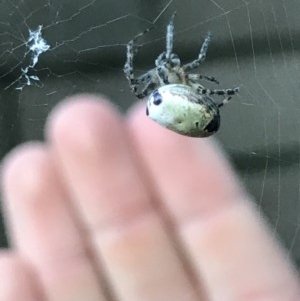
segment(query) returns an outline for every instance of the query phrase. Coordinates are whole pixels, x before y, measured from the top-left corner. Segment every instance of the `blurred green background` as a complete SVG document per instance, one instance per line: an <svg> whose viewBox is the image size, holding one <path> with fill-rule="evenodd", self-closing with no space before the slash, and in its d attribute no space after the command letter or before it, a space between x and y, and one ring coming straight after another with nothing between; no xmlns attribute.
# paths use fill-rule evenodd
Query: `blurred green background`
<svg viewBox="0 0 300 301"><path fill-rule="evenodd" d="M126 43L136 34L148 27L157 19L154 30L140 41L141 47L136 57L136 70L141 73L153 67L155 58L165 49L165 28L172 13L176 10L175 31L175 51L185 63L196 57L207 31L211 31L213 35L206 60L200 68L200 73L216 77L221 82L220 87L241 86L240 94L222 109L222 126L216 136L221 142L249 191L255 198L260 208L266 215L294 259L300 266L300 237L298 233L300 222L300 104L299 96L300 50L300 2L296 0L263 0L251 1L229 0L145 1L129 0L121 1L109 0L59 1L6 0L0 2L0 136L1 158L13 147L25 141L43 138L43 127L47 116L53 107L65 97L75 93L86 92L105 94L124 111L136 100L130 92L122 70L124 64ZM32 58L26 43L30 30L36 30L39 25L43 25L42 36L51 47L39 57L39 61L30 73L39 77L40 81L24 87L25 78L20 76ZM3 247L7 244L4 228L0 232L0 243Z"/></svg>

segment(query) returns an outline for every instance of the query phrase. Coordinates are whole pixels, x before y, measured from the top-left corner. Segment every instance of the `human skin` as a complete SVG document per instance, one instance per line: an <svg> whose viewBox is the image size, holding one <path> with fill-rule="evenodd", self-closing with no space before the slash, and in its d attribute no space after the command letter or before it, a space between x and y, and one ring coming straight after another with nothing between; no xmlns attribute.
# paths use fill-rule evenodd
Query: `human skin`
<svg viewBox="0 0 300 301"><path fill-rule="evenodd" d="M3 207L11 248L0 252L0 301L109 301L113 300L132 301L248 301L253 300L300 301L300 292L298 276L285 251L276 240L272 231L237 178L215 140L211 138L196 139L180 136L159 126L145 116L143 104L136 104L124 118L105 98L88 95L79 95L64 101L54 110L47 122L44 143L28 143L13 150L2 163L2 185Z"/></svg>

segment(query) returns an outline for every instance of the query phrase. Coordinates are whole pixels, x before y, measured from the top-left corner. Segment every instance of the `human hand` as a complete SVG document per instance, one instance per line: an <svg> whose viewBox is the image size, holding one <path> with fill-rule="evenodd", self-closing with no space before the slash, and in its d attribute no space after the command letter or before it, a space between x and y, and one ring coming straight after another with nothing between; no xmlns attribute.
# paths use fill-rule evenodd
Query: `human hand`
<svg viewBox="0 0 300 301"><path fill-rule="evenodd" d="M112 300L133 301L202 301L300 300L299 280L295 269L288 260L287 256L239 183L213 139L193 139L181 136L164 129L145 117L144 109L138 104L124 120L108 102L88 95L80 95L59 105L50 117L46 129L46 141L42 143L28 143L11 152L4 161L2 169L2 182L4 210L12 248L0 254L0 301L108 301Z"/></svg>

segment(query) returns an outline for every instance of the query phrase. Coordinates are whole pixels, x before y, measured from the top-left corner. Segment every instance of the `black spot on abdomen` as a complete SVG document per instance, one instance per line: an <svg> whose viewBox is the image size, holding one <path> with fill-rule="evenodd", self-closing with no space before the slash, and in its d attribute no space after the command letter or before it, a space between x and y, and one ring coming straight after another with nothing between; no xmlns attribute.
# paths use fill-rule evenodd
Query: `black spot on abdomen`
<svg viewBox="0 0 300 301"><path fill-rule="evenodd" d="M156 90L157 91L153 92L153 99L154 97L153 104L156 105L160 105L162 102L162 97L160 93Z"/></svg>
<svg viewBox="0 0 300 301"><path fill-rule="evenodd" d="M214 115L214 117L211 121L206 127L204 130L204 131L208 131L207 132L212 134L218 131L218 130L220 126L220 116L219 111L218 113Z"/></svg>

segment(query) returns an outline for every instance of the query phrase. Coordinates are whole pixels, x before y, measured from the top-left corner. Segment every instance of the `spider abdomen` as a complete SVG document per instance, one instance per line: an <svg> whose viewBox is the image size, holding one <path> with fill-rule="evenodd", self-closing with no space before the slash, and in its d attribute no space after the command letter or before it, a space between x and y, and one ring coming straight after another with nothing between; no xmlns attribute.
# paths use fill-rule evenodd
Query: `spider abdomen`
<svg viewBox="0 0 300 301"><path fill-rule="evenodd" d="M149 97L147 104L147 115L159 124L175 132L186 136L195 137L206 137L212 135L219 129L220 123L220 118L219 109L212 99L205 95L197 94L190 86L182 84L170 84L161 87L153 91Z"/></svg>
<svg viewBox="0 0 300 301"><path fill-rule="evenodd" d="M182 65L179 56L173 52L174 24L175 12L171 18L166 30L166 49L159 55L155 61L155 67L138 77L134 77L134 70L133 66L134 56L138 49L134 47L134 43L153 28L153 26L141 32L128 42L127 47L127 58L124 67L124 72L129 83L131 90L140 100L150 94L147 104L147 115L159 124L171 130L180 134L192 137L206 137L216 133L220 126L220 119L219 108L231 99L231 96L237 94L239 90L239 87L223 89L209 89L202 85L200 81L204 80L218 84L218 82L215 77L189 72L199 67L205 59L208 47L211 40L211 36L210 32L206 35L199 52L197 58L190 62ZM210 95L225 96L222 100L213 100Z"/></svg>

